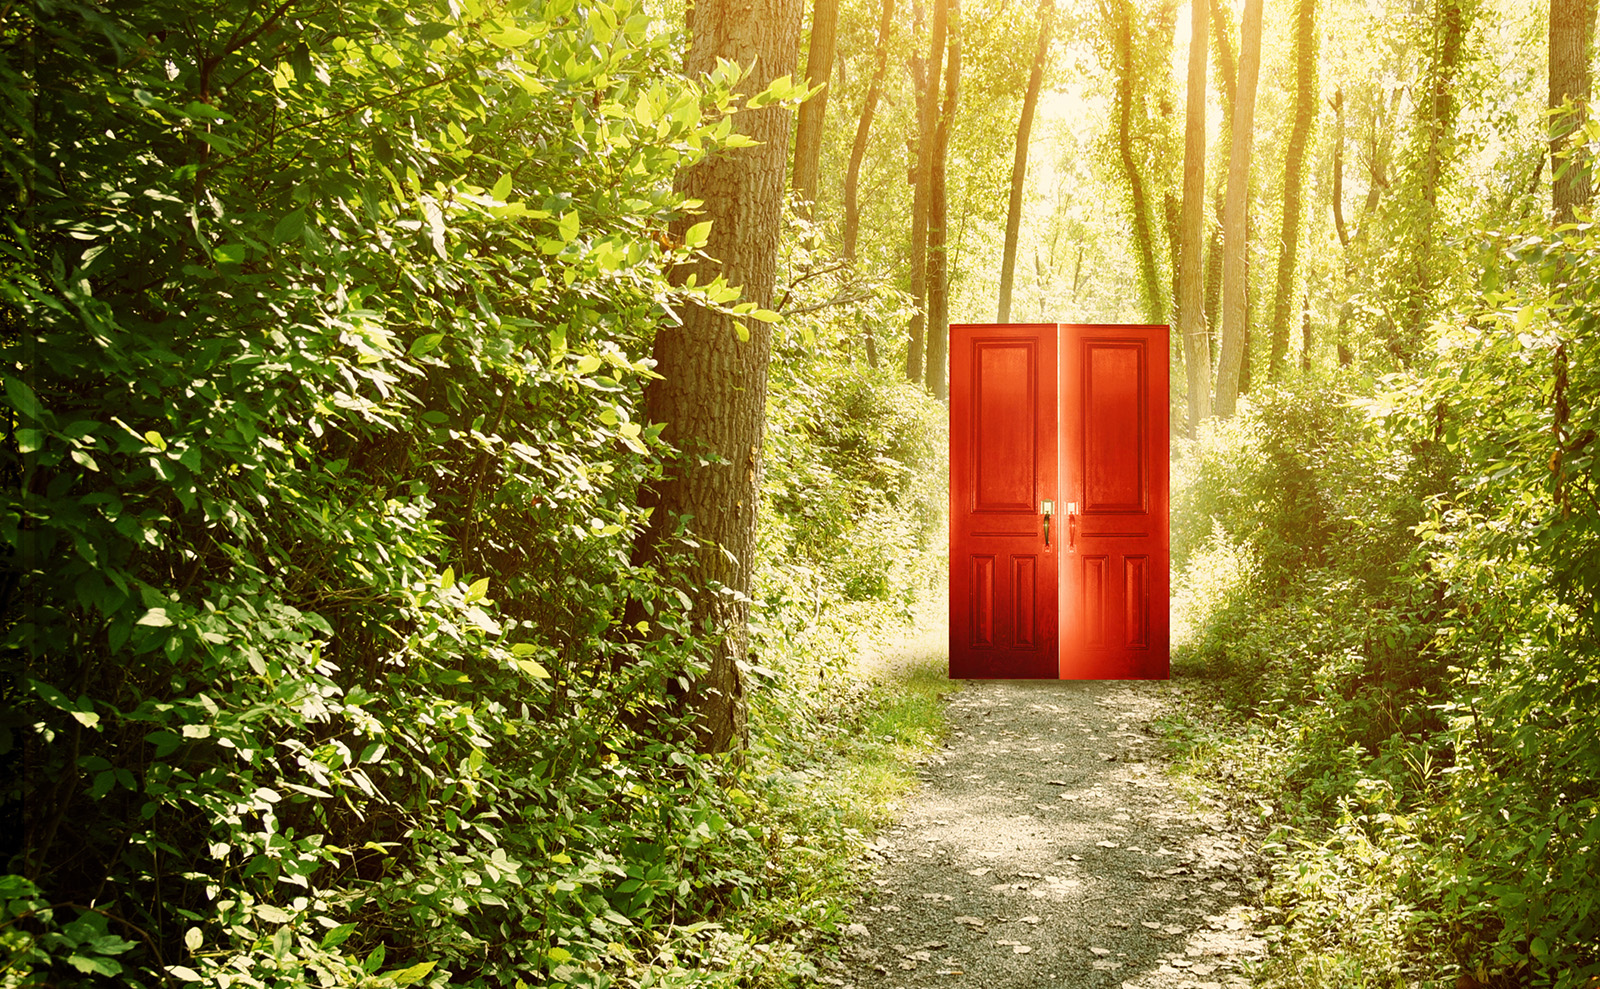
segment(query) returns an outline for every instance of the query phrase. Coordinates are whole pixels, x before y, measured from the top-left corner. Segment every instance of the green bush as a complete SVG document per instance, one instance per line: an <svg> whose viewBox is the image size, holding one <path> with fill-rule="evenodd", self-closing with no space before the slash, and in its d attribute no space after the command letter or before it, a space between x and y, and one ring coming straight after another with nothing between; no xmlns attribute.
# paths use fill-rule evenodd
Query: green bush
<svg viewBox="0 0 1600 989"><path fill-rule="evenodd" d="M630 564L631 539L644 521L633 494L659 471L657 428L641 421L650 338L676 305L727 303L723 286L670 289L664 272L685 253L659 236L679 208L673 174L728 141L730 69L697 86L675 75L676 43L628 0L559 0L543 5L335 2L304 7L46 2L5 28L0 90L21 140L4 146L9 210L4 271L6 432L0 464L6 563L0 648L5 805L21 811L27 832L0 879L3 984L429 984L606 983L647 970L684 984L702 964L767 965L713 946L709 922L756 895L763 842L734 769L673 744L667 693L694 675L704 652L673 587ZM633 637L619 623L634 601L665 634Z"/></svg>

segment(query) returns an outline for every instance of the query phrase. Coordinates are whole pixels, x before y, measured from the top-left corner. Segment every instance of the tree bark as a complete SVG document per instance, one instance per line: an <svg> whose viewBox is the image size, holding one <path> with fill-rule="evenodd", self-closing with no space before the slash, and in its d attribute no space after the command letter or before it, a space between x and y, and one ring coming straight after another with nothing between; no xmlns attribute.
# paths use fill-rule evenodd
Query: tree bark
<svg viewBox="0 0 1600 989"><path fill-rule="evenodd" d="M1592 192L1590 165L1579 144L1569 146L1569 138L1587 121L1591 89L1590 54L1594 28L1596 0L1551 0L1549 30L1549 108L1558 110L1570 103L1570 111L1551 120L1550 155L1553 167L1552 202L1556 224L1573 221L1575 208L1588 205Z"/></svg>
<svg viewBox="0 0 1600 989"><path fill-rule="evenodd" d="M1280 250L1273 306L1269 376L1274 382L1281 379L1289 346L1290 324L1294 316L1299 243L1301 234L1307 151L1317 109L1317 39L1316 26L1317 0L1298 0L1294 49L1296 73L1295 116L1285 155L1282 227L1280 237Z"/></svg>
<svg viewBox="0 0 1600 989"><path fill-rule="evenodd" d="M1134 13L1131 0L1114 0L1114 13L1102 4L1102 12L1109 20L1117 78L1116 99L1118 120L1117 155L1128 185L1130 215L1147 317L1152 324L1166 321L1166 291L1163 287L1150 215L1149 199L1133 148L1133 116L1137 72L1134 49Z"/></svg>
<svg viewBox="0 0 1600 989"><path fill-rule="evenodd" d="M1468 56L1467 45L1471 25L1482 0L1437 0L1432 38L1427 52L1425 73L1418 90L1408 202L1416 211L1406 218L1401 254L1410 262L1410 269L1397 277L1399 324L1388 326L1386 345L1401 366L1409 366L1424 344L1427 325L1436 305L1434 293L1438 283L1436 254L1439 223L1438 197L1450 166L1456 159L1456 130L1461 103L1458 94L1461 66Z"/></svg>
<svg viewBox="0 0 1600 989"><path fill-rule="evenodd" d="M1214 380L1215 364L1220 351L1221 301L1223 255L1221 222L1225 211L1225 191L1229 166L1228 157L1230 149L1227 141L1221 141L1219 147L1212 180L1211 196L1214 204L1208 240L1205 279L1205 293L1206 319L1212 364L1209 373ZM1225 4L1214 0L1210 4L1211 37L1213 45L1213 69L1221 99L1222 116L1220 133L1231 137L1233 112L1237 101L1237 71L1234 34L1235 28Z"/></svg>
<svg viewBox="0 0 1600 989"><path fill-rule="evenodd" d="M1336 332L1336 342L1338 359L1340 366L1349 366L1354 359L1348 344L1348 322L1352 306L1349 287L1353 271L1349 248L1350 241L1343 210L1343 184L1345 133L1345 102L1341 87L1336 89L1331 105L1335 113L1335 131L1332 170L1332 204L1336 232L1341 246L1345 279L1345 298L1341 304Z"/></svg>
<svg viewBox="0 0 1600 989"><path fill-rule="evenodd" d="M1177 259L1177 323L1183 343L1190 435L1194 435L1200 421L1210 415L1210 351L1204 309L1202 268L1205 209L1205 200L1207 19L1209 0L1193 0L1187 86L1182 208L1180 218L1180 246Z"/></svg>
<svg viewBox="0 0 1600 989"><path fill-rule="evenodd" d="M690 599L689 613L698 628L712 637L708 670L679 701L694 716L697 746L705 751L723 751L746 738L744 688L738 664L746 655L746 623L761 476L761 455L771 334L766 323L748 321L748 339L741 340L728 316L691 305L683 310L681 325L660 327L653 348L657 374L643 393L650 420L665 424L663 436L682 455L665 477L641 492L641 503L654 511L635 548L635 561L660 568ZM683 171L677 183L684 194L705 203L701 213L678 220L676 233L704 218L712 221L705 259L674 273L680 281L694 273L702 285L720 274L762 308L771 305L780 233L790 112L781 106L738 112L734 125L758 143L714 155ZM775 78L793 73L797 59L801 0L696 0L689 25L692 39L685 66L693 77L711 72L720 57L754 69L738 88L746 96L761 91ZM677 538L678 523L685 521L699 547L691 548Z"/></svg>
<svg viewBox="0 0 1600 989"><path fill-rule="evenodd" d="M814 0L811 31L805 66L806 85L823 88L800 106L796 130L793 187L807 209L817 198L824 121L836 50L836 34L839 0Z"/></svg>
<svg viewBox="0 0 1600 989"><path fill-rule="evenodd" d="M1253 136L1253 121L1262 34L1263 0L1244 0L1236 104L1233 111L1228 181L1223 224L1224 259L1221 339L1216 378L1215 414L1230 418L1235 412L1240 386L1247 328L1247 305L1246 290L1248 179Z"/></svg>
<svg viewBox="0 0 1600 989"><path fill-rule="evenodd" d="M948 212L947 179L948 146L957 104L961 58L960 0L935 0L943 9L947 22L948 44L944 101L936 123L931 171L928 257L928 339L925 384L935 397L943 400L948 396L945 363L948 347L949 303L949 260L946 247ZM937 90L935 79L930 81L930 89Z"/></svg>
<svg viewBox="0 0 1600 989"><path fill-rule="evenodd" d="M864 101L856 132L844 187L844 225L842 237L842 253L847 260L855 261L860 221L858 191L860 171L867 148L876 107L881 95L887 67L889 41L893 28L894 0L883 0L878 35L875 66Z"/></svg>
<svg viewBox="0 0 1600 989"><path fill-rule="evenodd" d="M1009 323L1029 147L1031 131L1051 39L1055 11L1053 0L1043 0L1038 43L1020 116L1015 147L1006 225L997 314L999 323Z"/></svg>
<svg viewBox="0 0 1600 989"><path fill-rule="evenodd" d="M937 84L942 63L945 29L943 0L934 0L933 41L929 48L932 65L923 57L913 57L911 66L917 97L918 133L912 211L910 291L913 311L910 323L905 372L909 382L921 382L923 378L925 332L927 317L928 230L933 147L934 120L937 110ZM914 3L914 43L920 40L922 5Z"/></svg>

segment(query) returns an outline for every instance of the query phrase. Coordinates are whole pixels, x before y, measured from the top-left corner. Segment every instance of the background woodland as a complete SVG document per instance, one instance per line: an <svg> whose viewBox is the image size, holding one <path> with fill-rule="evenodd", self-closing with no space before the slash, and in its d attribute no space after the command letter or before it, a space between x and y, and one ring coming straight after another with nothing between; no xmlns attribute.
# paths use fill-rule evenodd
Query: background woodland
<svg viewBox="0 0 1600 989"><path fill-rule="evenodd" d="M1259 909L1275 938L1259 981L1286 986L1588 986L1600 978L1599 517L1594 442L1600 423L1600 240L1591 223L1593 0L1294 0L1290 2L843 0L635 4L628 0L279 1L0 4L6 213L0 236L5 398L0 711L1 985L798 985L841 921L854 857L894 789L890 762L927 740L904 707L852 671L856 643L885 638L943 580L945 329L950 321L1172 322L1175 672L1199 697L1170 730L1193 772L1220 778L1274 828Z"/></svg>

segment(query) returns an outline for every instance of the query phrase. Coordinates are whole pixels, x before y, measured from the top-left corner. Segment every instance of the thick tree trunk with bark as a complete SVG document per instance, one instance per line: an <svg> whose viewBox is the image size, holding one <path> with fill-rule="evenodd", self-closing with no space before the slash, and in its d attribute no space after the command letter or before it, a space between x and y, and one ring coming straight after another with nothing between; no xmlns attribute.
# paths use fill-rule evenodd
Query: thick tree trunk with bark
<svg viewBox="0 0 1600 989"><path fill-rule="evenodd" d="M927 322L927 304L928 234L934 122L937 111L937 93L945 36L945 10L942 0L935 0L929 59L914 55L911 66L917 99L918 133L912 211L910 291L914 308L910 324L905 373L910 382L921 382L923 378L925 331ZM923 6L917 2L914 6L914 43L919 40Z"/></svg>
<svg viewBox="0 0 1600 989"><path fill-rule="evenodd" d="M649 383L644 396L650 420L665 424L663 435L682 455L665 478L641 492L641 503L654 511L635 548L635 560L665 569L671 582L690 597L690 619L716 637L708 670L680 700L695 717L698 748L723 751L746 737L744 691L738 664L745 656L747 606L741 600L750 591L761 474L761 457L771 335L766 323L748 321L748 339L741 340L728 316L692 306L684 308L681 325L660 327L652 350L659 378ZM706 218L713 221L706 250L709 259L675 273L680 280L693 273L703 285L719 274L743 290L743 299L770 306L776 274L790 114L786 107L740 111L734 125L758 143L709 157L679 175L680 191L705 203L701 213L679 220L679 229ZM796 68L801 0L697 0L689 25L692 41L685 65L691 76L709 73L720 57L755 70L738 88L748 96ZM679 522L685 520L699 548L689 548L675 537Z"/></svg>
<svg viewBox="0 0 1600 989"><path fill-rule="evenodd" d="M1221 342L1216 376L1215 413L1226 418L1234 414L1241 385L1241 369L1245 357L1247 325L1247 235L1248 179L1253 136L1253 122L1262 33L1263 0L1245 0L1242 24L1237 96L1233 111L1229 169L1223 226L1224 257Z"/></svg>
<svg viewBox="0 0 1600 989"><path fill-rule="evenodd" d="M855 260L860 223L858 192L861 166L868 146L874 114L881 95L887 67L889 41L893 28L894 0L883 0L877 41L875 66L864 101L856 132L844 187L844 224L842 236L842 254L848 260Z"/></svg>
<svg viewBox="0 0 1600 989"><path fill-rule="evenodd" d="M943 9L947 22L948 44L944 101L936 122L930 176L930 201L928 239L928 333L925 384L934 396L942 400L947 394L945 362L948 348L949 304L949 259L947 253L947 223L948 219L947 172L948 145L957 105L961 56L959 0L935 0ZM930 80L930 88L937 91L936 80Z"/></svg>
<svg viewBox="0 0 1600 989"><path fill-rule="evenodd" d="M1282 227L1280 237L1280 250L1272 317L1269 374L1273 381L1281 379L1289 346L1290 328L1298 295L1296 281L1305 187L1307 151L1317 110L1317 37L1316 22L1317 0L1297 0L1294 51L1296 74L1295 116L1285 156Z"/></svg>
<svg viewBox="0 0 1600 989"><path fill-rule="evenodd" d="M1575 207L1586 206L1593 192L1590 165L1579 146L1568 147L1570 135L1587 121L1591 91L1590 55L1595 21L1596 0L1551 0L1549 31L1549 106L1554 111L1571 104L1567 113L1551 120L1550 155L1553 164L1552 201L1555 223L1572 222Z"/></svg>
<svg viewBox="0 0 1600 989"><path fill-rule="evenodd" d="M824 121L836 50L836 34L839 0L815 0L804 75L810 88L823 88L800 106L796 130L793 187L804 203L814 203L817 198Z"/></svg>
<svg viewBox="0 0 1600 989"><path fill-rule="evenodd" d="M999 323L1009 323L1029 147L1031 131L1051 39L1055 11L1053 0L1044 0L1041 10L1038 43L1020 116L1014 154L997 311Z"/></svg>
<svg viewBox="0 0 1600 989"><path fill-rule="evenodd" d="M1206 20L1210 0L1193 0L1187 87L1182 211L1180 218L1180 245L1177 257L1177 320L1183 348L1186 375L1189 433L1193 436L1200 421L1210 415L1210 369L1209 340L1203 307L1202 255L1206 206L1205 175L1206 135L1205 131L1207 38Z"/></svg>

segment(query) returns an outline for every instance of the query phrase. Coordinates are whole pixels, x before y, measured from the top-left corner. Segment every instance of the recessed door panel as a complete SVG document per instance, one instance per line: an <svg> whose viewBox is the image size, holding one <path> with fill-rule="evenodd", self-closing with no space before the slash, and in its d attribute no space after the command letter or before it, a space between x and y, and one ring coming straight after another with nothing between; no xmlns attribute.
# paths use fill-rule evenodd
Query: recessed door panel
<svg viewBox="0 0 1600 989"><path fill-rule="evenodd" d="M1032 514L1037 508L1032 504L1037 487L1036 412L1039 404L1035 368L1039 341L1030 339L975 342L971 387L974 395L972 424L976 498L975 511Z"/></svg>
<svg viewBox="0 0 1600 989"><path fill-rule="evenodd" d="M1082 428L1084 451L1083 477L1084 513L1143 511L1149 493L1144 468L1147 460L1142 397L1146 349L1142 341L1123 343L1100 341L1085 343L1083 357L1084 406Z"/></svg>
<svg viewBox="0 0 1600 989"><path fill-rule="evenodd" d="M1056 499L1058 357L1055 325L957 325L951 327L950 587L951 591L950 676L978 678L1055 678L1058 672L1057 621L1059 605L1057 559L1058 533L1047 541L1042 503Z"/></svg>

